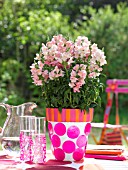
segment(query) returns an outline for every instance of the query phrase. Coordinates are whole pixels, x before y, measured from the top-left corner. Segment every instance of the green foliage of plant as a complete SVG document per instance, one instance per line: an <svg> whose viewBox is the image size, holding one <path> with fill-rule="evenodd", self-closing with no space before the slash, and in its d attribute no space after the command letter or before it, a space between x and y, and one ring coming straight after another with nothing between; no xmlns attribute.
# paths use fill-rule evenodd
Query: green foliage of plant
<svg viewBox="0 0 128 170"><path fill-rule="evenodd" d="M103 84L101 83L99 83L99 79L90 80L86 80L85 83L85 84L82 88L79 93L74 93L72 89L70 89L68 85L70 81L70 78L68 77L64 80L63 78L59 78L61 79L57 81L50 81L50 82L45 84L42 90L44 92L43 95L44 98L46 102L46 106L48 107L61 108L78 108L85 109L86 107L87 111L89 107L93 107L99 104L100 106L100 92L102 88Z"/></svg>

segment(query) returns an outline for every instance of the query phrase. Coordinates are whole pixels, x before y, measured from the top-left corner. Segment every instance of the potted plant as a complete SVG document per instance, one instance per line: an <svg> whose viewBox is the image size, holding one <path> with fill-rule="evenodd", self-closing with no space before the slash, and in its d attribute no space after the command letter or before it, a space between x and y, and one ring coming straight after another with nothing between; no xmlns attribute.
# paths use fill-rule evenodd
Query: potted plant
<svg viewBox="0 0 128 170"><path fill-rule="evenodd" d="M103 85L100 81L100 75L103 69L102 67L107 63L106 58L103 51L97 47L97 44L93 44L89 41L87 37L83 36L78 36L74 42L66 39L61 35L54 36L50 41L45 44L43 43L39 54L37 54L31 67L31 71L33 80L36 85L42 87L43 98L46 104L46 117L49 122L48 126L50 133L50 137L54 148L54 152L56 159L62 160L66 160L71 159L73 154L73 160L79 160L82 158L85 146L82 144L78 144L78 141L84 141L90 130L90 122L92 118L93 109L89 109L100 103L100 92L103 86ZM67 134L70 140L64 139L64 143L60 140ZM84 131L84 135L79 131L81 126ZM77 146L73 144L72 140L76 140ZM77 142L77 139L80 134L83 135ZM77 125L74 125L74 122L77 122ZM87 143L88 142L84 142L86 146ZM89 114L85 114L88 112L89 110ZM70 146L67 148L65 147Z"/></svg>

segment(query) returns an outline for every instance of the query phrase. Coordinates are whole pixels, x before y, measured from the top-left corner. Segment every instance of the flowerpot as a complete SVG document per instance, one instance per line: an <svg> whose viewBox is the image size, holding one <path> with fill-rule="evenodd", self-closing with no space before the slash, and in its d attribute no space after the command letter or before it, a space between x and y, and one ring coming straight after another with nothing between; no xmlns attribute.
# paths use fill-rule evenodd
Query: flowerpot
<svg viewBox="0 0 128 170"><path fill-rule="evenodd" d="M61 114L57 108L47 108L46 111L46 115L48 122L49 137L50 137L52 152L55 158L55 159L63 161L77 161L81 160L84 156L85 155L88 138L91 128L91 124L90 121L92 121L93 115L93 109L90 109L89 113L82 111L78 109L62 109L62 110Z"/></svg>

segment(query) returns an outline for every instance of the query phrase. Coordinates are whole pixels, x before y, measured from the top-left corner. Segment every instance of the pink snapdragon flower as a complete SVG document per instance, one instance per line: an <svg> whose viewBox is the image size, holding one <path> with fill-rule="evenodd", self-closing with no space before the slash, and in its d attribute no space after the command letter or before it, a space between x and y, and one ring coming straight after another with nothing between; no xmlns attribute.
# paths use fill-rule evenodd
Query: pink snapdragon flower
<svg viewBox="0 0 128 170"><path fill-rule="evenodd" d="M42 84L42 80L36 79L34 77L34 84L38 85L36 86L41 86Z"/></svg>
<svg viewBox="0 0 128 170"><path fill-rule="evenodd" d="M37 60L41 60L41 56L43 56L37 53L35 58L33 59Z"/></svg>
<svg viewBox="0 0 128 170"><path fill-rule="evenodd" d="M106 58L103 51L98 48L97 45L98 44L93 44L91 47L91 54L92 52L91 56L92 54L92 59L91 59L93 63L99 62L100 64L100 66L102 66L106 64L107 64Z"/></svg>
<svg viewBox="0 0 128 170"><path fill-rule="evenodd" d="M35 64L32 64L31 68L32 76L41 75L42 74L41 70L35 67Z"/></svg>
<svg viewBox="0 0 128 170"><path fill-rule="evenodd" d="M91 44L87 37L83 37L79 36L78 37L75 42L75 48L74 52L75 58L80 58L84 60L86 60L86 57L87 59L90 53L90 44Z"/></svg>
<svg viewBox="0 0 128 170"><path fill-rule="evenodd" d="M41 47L42 54L43 56L47 56L48 54L48 47L46 45L42 43L42 49Z"/></svg>
<svg viewBox="0 0 128 170"><path fill-rule="evenodd" d="M80 92L80 88L83 87L81 86L85 84L85 79L87 75L86 69L86 65L80 64L76 64L73 68L72 72L71 73L70 79L71 83L70 81L69 86L74 89L72 90L75 92Z"/></svg>
<svg viewBox="0 0 128 170"><path fill-rule="evenodd" d="M43 74L42 73L40 69L36 69L35 64L32 64L31 69L32 77L34 82L33 83L40 86L42 85L42 80L39 79L39 75Z"/></svg>
<svg viewBox="0 0 128 170"><path fill-rule="evenodd" d="M73 51L74 47L74 46L73 42L69 41L68 41L61 35L57 35L59 36L53 36L52 40L51 41L46 43L46 45L42 44L42 54L44 57L44 63L50 66L51 64L53 67L55 62L56 64L56 66L61 66L59 67L63 68L62 64L64 63L62 62L67 63L68 67L69 66L74 62L73 59L72 55L74 50Z"/></svg>
<svg viewBox="0 0 128 170"><path fill-rule="evenodd" d="M49 78L52 80L56 79L54 78L63 77L64 76L64 72L56 66L54 70L52 70L49 74Z"/></svg>
<svg viewBox="0 0 128 170"><path fill-rule="evenodd" d="M87 76L90 78L95 78L99 76L101 74L96 72L92 72Z"/></svg>
<svg viewBox="0 0 128 170"><path fill-rule="evenodd" d="M73 43L72 41L67 41L66 44L66 48L70 48L75 45Z"/></svg>
<svg viewBox="0 0 128 170"><path fill-rule="evenodd" d="M55 41L57 44L61 41L65 43L67 40L62 36L64 35L60 34L56 36L53 36L52 41Z"/></svg>
<svg viewBox="0 0 128 170"><path fill-rule="evenodd" d="M69 66L73 63L74 63L73 57L70 57L67 61L68 66Z"/></svg>
<svg viewBox="0 0 128 170"><path fill-rule="evenodd" d="M42 73L42 78L43 76L45 83L47 81L49 77L49 73L48 70L44 70Z"/></svg>
<svg viewBox="0 0 128 170"><path fill-rule="evenodd" d="M44 66L44 64L40 61L38 61L38 65L40 70L42 70Z"/></svg>

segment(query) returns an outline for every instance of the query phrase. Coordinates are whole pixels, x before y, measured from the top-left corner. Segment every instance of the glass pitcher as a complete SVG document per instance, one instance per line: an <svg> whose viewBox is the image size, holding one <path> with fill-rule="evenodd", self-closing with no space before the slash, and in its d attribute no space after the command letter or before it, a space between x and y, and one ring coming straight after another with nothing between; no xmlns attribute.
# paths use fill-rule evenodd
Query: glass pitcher
<svg viewBox="0 0 128 170"><path fill-rule="evenodd" d="M6 109L7 113L7 117L5 122L2 129L1 127L0 130L0 141L3 149L7 155L12 156L17 156L19 155L20 147L19 142L20 126L20 122L19 116L32 115L32 110L38 106L34 103L32 102L28 102L20 105L16 106L9 105L4 103L0 103L0 106L4 107Z"/></svg>

